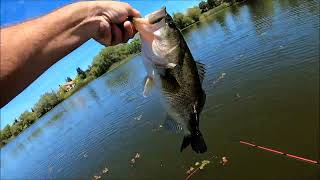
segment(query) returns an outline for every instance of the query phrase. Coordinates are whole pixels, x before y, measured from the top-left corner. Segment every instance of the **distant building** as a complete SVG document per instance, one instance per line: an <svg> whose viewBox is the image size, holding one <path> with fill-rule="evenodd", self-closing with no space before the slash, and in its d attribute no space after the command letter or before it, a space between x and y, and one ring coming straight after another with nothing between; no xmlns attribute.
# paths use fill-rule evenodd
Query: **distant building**
<svg viewBox="0 0 320 180"><path fill-rule="evenodd" d="M68 81L70 82L66 82L63 86L63 87L67 92L72 89L75 85L74 81Z"/></svg>

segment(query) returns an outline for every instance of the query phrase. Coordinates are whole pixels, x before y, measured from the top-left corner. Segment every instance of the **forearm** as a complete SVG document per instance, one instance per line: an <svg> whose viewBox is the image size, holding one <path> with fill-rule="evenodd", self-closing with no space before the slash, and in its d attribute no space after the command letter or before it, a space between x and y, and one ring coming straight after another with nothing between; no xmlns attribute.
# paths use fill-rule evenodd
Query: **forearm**
<svg viewBox="0 0 320 180"><path fill-rule="evenodd" d="M91 13L96 12L86 3L76 3L62 8L42 17L20 24L2 29L1 30L1 106L5 104L38 77L42 73L57 61L78 47L92 37L94 32L90 33L93 26L87 24L94 23L90 19Z"/></svg>

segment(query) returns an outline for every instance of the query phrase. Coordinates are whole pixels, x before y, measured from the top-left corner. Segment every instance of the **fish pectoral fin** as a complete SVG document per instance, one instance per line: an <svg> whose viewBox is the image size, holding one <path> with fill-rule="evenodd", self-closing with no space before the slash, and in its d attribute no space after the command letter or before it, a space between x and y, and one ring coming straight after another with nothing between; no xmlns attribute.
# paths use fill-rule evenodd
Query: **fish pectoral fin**
<svg viewBox="0 0 320 180"><path fill-rule="evenodd" d="M166 93L172 94L173 93L177 92L180 88L180 86L174 75L173 76L171 72L170 74L171 69L166 69L160 76L162 86L162 90Z"/></svg>
<svg viewBox="0 0 320 180"><path fill-rule="evenodd" d="M158 69L172 69L176 67L178 65L174 63L168 63L166 64L154 64L155 68Z"/></svg>
<svg viewBox="0 0 320 180"><path fill-rule="evenodd" d="M196 61L195 60L197 68L199 77L200 78L200 82L202 83L205 76L206 71L205 66L206 65L200 62Z"/></svg>
<svg viewBox="0 0 320 180"><path fill-rule="evenodd" d="M152 77L148 76L146 76L144 82L144 86L143 95L144 97L148 97L149 96L151 91L154 84L154 81Z"/></svg>
<svg viewBox="0 0 320 180"><path fill-rule="evenodd" d="M171 131L169 132L180 133L182 130L182 126L177 122L168 115L170 114L167 114L163 126L166 130Z"/></svg>

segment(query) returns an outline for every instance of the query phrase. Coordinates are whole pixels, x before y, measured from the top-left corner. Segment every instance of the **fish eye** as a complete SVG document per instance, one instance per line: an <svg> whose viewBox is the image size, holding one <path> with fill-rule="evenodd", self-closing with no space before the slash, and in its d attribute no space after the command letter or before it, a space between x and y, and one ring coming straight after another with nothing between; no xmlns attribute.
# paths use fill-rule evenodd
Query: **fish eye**
<svg viewBox="0 0 320 180"><path fill-rule="evenodd" d="M173 21L169 21L168 24L170 27L174 27L174 22Z"/></svg>

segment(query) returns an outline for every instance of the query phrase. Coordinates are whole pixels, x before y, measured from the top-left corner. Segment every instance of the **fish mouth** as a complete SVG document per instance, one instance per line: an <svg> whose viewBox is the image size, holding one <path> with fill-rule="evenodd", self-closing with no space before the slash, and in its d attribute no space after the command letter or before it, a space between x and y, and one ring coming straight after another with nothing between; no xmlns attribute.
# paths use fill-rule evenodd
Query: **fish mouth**
<svg viewBox="0 0 320 180"><path fill-rule="evenodd" d="M162 8L154 12L147 15L146 18L148 18L150 24L154 24L159 22L167 15L166 8L167 7L162 7Z"/></svg>
<svg viewBox="0 0 320 180"><path fill-rule="evenodd" d="M154 39L154 35L153 33L160 28L164 26L164 23L161 23L164 18L165 17L167 16L166 7L162 7L162 8L145 16L144 18L133 18L133 23L135 27L145 39L151 40Z"/></svg>
<svg viewBox="0 0 320 180"><path fill-rule="evenodd" d="M154 24L161 21L167 14L166 9L166 7L162 7L162 8L145 16L144 18L133 18L133 22L135 25L144 24Z"/></svg>

